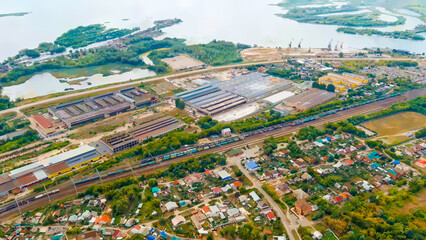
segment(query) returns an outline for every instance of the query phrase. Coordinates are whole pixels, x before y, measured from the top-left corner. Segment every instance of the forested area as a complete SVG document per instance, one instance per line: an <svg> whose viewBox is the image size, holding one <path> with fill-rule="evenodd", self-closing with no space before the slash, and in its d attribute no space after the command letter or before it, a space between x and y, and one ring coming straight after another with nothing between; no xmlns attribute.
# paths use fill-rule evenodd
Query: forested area
<svg viewBox="0 0 426 240"><path fill-rule="evenodd" d="M0 153L2 153L17 149L24 146L34 142L40 139L36 131L29 131L24 134L25 135L19 136L18 136L10 140L0 142Z"/></svg>
<svg viewBox="0 0 426 240"><path fill-rule="evenodd" d="M0 110L3 110L8 109L14 107L14 103L10 101L10 99L8 97L4 96L0 96ZM1 91L1 86L0 89Z"/></svg>
<svg viewBox="0 0 426 240"><path fill-rule="evenodd" d="M113 28L107 29L105 25L99 24L94 24L92 25L84 26L80 26L76 28L70 30L66 32L59 37L53 42L56 44L62 46L76 48L83 47L96 42L99 42L121 37L129 34L135 31L139 30L139 28L129 29L121 29Z"/></svg>
<svg viewBox="0 0 426 240"><path fill-rule="evenodd" d="M141 38L126 50L121 50L117 48L107 47L102 47L81 51L76 51L70 54L69 57L63 56L57 57L42 63L35 63L34 65L17 67L13 69L7 74L0 78L0 83L11 83L23 77L29 76L33 74L48 70L61 69L67 69L80 68L94 66L99 66L111 63L116 63L128 65L136 67L137 66L144 66L145 64L139 57L139 55L153 50L167 47L171 47L177 44L182 44L179 39L166 39L157 41L151 38Z"/></svg>
<svg viewBox="0 0 426 240"><path fill-rule="evenodd" d="M408 39L420 41L425 40L426 39L422 36L411 30L401 31L397 31L387 32L374 29L358 29L351 27L341 27L337 29L337 32L342 32L348 34L369 35L369 36L374 35L387 37L399 39Z"/></svg>

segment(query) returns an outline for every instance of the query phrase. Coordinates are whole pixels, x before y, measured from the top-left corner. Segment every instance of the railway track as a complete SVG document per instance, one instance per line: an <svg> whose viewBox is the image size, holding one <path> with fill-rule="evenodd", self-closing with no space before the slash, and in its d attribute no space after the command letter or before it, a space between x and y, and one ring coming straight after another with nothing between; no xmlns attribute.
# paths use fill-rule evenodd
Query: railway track
<svg viewBox="0 0 426 240"><path fill-rule="evenodd" d="M32 195L17 201L20 207L18 209L16 202L12 202L0 206L0 216L5 217L9 217L24 211L32 210L46 205L46 200L54 202L74 195L85 190L91 185L106 182L113 181L122 178L139 176L142 174L150 173L167 167L172 163L184 161L192 157L197 157L203 154L212 152L221 153L225 152L231 149L240 148L249 145L261 144L265 138L272 136L279 137L288 135L306 126L321 126L325 123L330 122L338 122L353 116L357 115L373 113L387 108L395 103L412 99L418 96L423 96L424 91L416 95L416 94L402 95L365 105L360 106L345 110L308 122L292 126L284 127L256 135L249 136L240 141L190 154L185 156L175 158L172 160L163 161L156 164L142 167L138 164L124 170L118 174L102 176L96 179L76 185L69 183L66 185L61 185L59 188L60 191L51 196L47 194L37 199Z"/></svg>

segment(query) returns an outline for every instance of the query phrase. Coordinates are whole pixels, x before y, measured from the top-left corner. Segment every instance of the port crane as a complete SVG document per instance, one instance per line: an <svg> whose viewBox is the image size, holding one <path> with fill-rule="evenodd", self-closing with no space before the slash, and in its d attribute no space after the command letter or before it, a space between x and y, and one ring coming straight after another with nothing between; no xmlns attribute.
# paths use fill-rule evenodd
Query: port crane
<svg viewBox="0 0 426 240"><path fill-rule="evenodd" d="M337 42L334 49L336 52L338 49L339 41L337 41Z"/></svg>
<svg viewBox="0 0 426 240"><path fill-rule="evenodd" d="M301 48L301 44L303 40L303 37L298 44L298 48Z"/></svg>
<svg viewBox="0 0 426 240"><path fill-rule="evenodd" d="M333 39L331 39L328 45L328 50L332 51L331 50L332 44Z"/></svg>

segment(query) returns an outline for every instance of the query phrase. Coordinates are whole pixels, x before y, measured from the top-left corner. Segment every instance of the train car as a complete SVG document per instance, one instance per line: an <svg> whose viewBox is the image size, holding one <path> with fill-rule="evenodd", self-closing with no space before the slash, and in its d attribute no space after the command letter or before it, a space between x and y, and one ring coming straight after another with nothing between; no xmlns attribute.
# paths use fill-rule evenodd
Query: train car
<svg viewBox="0 0 426 240"><path fill-rule="evenodd" d="M179 152L177 155L177 157L180 157L184 155L183 152Z"/></svg>
<svg viewBox="0 0 426 240"><path fill-rule="evenodd" d="M173 153L173 155L172 153L170 157L172 158L176 158L177 157L177 153Z"/></svg>
<svg viewBox="0 0 426 240"><path fill-rule="evenodd" d="M124 168L123 170L119 170L118 169L117 174L124 172Z"/></svg>
<svg viewBox="0 0 426 240"><path fill-rule="evenodd" d="M170 159L170 155L167 155L163 157L163 160L169 160Z"/></svg>
<svg viewBox="0 0 426 240"><path fill-rule="evenodd" d="M112 172L108 173L108 176L111 176L117 174L116 172Z"/></svg>
<svg viewBox="0 0 426 240"><path fill-rule="evenodd" d="M194 148L194 149L191 150L190 153L196 153L198 150Z"/></svg>

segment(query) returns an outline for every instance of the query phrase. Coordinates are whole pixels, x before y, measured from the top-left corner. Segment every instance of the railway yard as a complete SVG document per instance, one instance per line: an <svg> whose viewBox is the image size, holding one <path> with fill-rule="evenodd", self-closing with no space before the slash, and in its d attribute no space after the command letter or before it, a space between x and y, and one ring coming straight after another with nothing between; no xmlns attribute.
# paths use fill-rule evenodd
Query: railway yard
<svg viewBox="0 0 426 240"><path fill-rule="evenodd" d="M422 176L423 152L426 148L424 139L415 137L419 128L400 128L405 140L389 147L376 139L381 139L375 132L377 114L397 116L398 111L413 111L420 116L424 115L422 102L426 92L421 80L403 82L397 78L385 81L382 76L356 75L343 72L338 68L349 60L330 59L324 63L311 59L274 60L270 63L217 68L209 71L203 63L186 55L164 59L174 70L183 72L166 77L102 91L41 105L31 104L19 114L6 115L10 126L15 122L25 126L4 136L4 143L19 141L20 145L0 153L3 171L0 175L0 216L9 223L21 228L33 220L35 226L44 224L48 220L60 226L79 226L85 231L102 226L117 228L128 235L143 234L141 228L163 229L180 237L203 238L211 234L217 238L227 226L245 227L249 224L264 228L268 240L272 232L281 234L291 240L304 239L303 227L311 235L325 234L330 239L335 239L339 229L324 221L324 206L317 206L320 197L332 206L342 198L349 199L362 192L369 192L370 183L379 189L380 185L390 186L412 177ZM346 188L326 183L327 175L352 164L375 172L361 175L350 179L352 185L345 179ZM345 75L362 79L362 84L344 85ZM100 192L118 182L123 185L113 190L116 197ZM417 152L409 157L413 164L398 165L403 155ZM117 197L125 203L121 211L117 210ZM369 137L365 136L366 122L375 128L369 130ZM127 197L134 190L142 196ZM29 137L35 138L33 142L20 141ZM379 159L381 164L375 165L371 162ZM320 214L321 223L313 218ZM83 198L83 205L74 204ZM336 183L343 178L337 177L333 179ZM312 199L303 195L313 193ZM247 57L252 52L246 51L243 55ZM373 183L371 179L384 178ZM178 61L185 60L189 66ZM37 216L44 211L46 216Z"/></svg>
<svg viewBox="0 0 426 240"><path fill-rule="evenodd" d="M110 173L105 173L80 180L73 183L69 182L64 186L63 185L49 192L49 198L47 194L33 194L18 201L20 208L17 208L16 202L1 205L0 215L5 217L12 216L20 211L26 211L37 208L44 205L46 200L55 201L62 199L83 191L92 184L111 181L125 177L136 176L153 172L159 169L167 168L171 163L176 162L183 161L191 157L197 157L205 153L214 152L225 152L231 149L240 148L249 145L254 145L261 144L267 138L271 136L276 137L286 136L306 126L321 126L325 123L330 122L337 122L356 115L373 113L390 107L392 104L413 99L419 96L424 96L426 90L414 90L403 95L395 96L354 107L334 112L320 118L313 118L307 119L303 122L299 121L262 129L244 134L242 139L235 137L230 140L217 142L214 147L210 147L206 149L204 145L184 151L161 156L151 159L145 159L130 167Z"/></svg>

